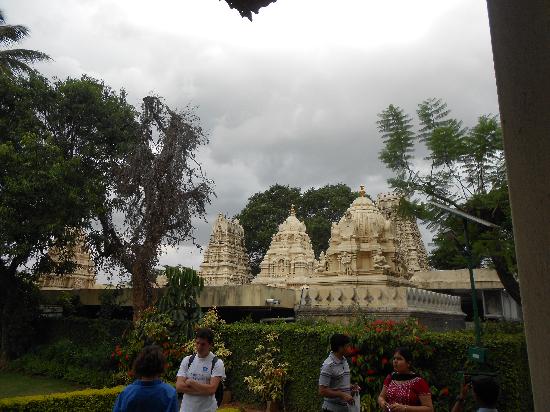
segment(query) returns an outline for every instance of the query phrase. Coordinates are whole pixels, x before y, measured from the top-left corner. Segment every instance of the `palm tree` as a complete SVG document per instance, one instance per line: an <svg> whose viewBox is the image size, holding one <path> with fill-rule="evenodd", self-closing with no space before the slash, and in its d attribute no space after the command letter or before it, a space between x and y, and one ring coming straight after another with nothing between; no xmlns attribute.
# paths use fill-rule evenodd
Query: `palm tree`
<svg viewBox="0 0 550 412"><path fill-rule="evenodd" d="M8 49L4 50L0 50L0 74L4 74L10 76L26 73L31 73L36 71L28 65L38 61L51 59L44 53L32 50L22 49ZM2 10L0 10L0 46L4 47L12 43L16 43L28 35L29 31L27 27L20 25L10 25L6 24Z"/></svg>

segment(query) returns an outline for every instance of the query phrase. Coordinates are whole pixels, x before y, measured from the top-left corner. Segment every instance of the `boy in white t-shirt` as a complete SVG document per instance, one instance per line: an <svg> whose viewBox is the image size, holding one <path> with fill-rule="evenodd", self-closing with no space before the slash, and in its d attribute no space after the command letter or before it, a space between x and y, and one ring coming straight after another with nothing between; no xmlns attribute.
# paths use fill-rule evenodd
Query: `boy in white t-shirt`
<svg viewBox="0 0 550 412"><path fill-rule="evenodd" d="M183 358L177 375L176 390L183 395L180 412L215 412L217 409L217 402L215 397L216 391L225 377L225 373L223 361L215 356L211 351L213 345L214 337L212 330L205 328L196 330L195 339L196 354Z"/></svg>

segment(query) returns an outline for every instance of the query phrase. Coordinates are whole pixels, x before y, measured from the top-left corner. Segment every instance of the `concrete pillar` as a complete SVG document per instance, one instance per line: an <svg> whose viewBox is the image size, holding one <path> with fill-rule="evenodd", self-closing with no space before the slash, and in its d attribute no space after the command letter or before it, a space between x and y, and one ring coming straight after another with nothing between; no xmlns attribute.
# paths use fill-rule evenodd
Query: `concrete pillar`
<svg viewBox="0 0 550 412"><path fill-rule="evenodd" d="M550 0L487 0L500 111L503 130L517 256L531 378L536 412L548 411L550 407L550 345L550 243Z"/></svg>

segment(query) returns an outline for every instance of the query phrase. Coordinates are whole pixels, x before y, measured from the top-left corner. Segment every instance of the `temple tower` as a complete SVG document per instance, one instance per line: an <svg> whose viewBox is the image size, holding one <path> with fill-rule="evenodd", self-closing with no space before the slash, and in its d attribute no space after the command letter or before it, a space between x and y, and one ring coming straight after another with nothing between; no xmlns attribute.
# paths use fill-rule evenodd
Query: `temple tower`
<svg viewBox="0 0 550 412"><path fill-rule="evenodd" d="M400 216L397 210L401 196L395 193L386 193L377 195L376 204L386 218L392 222L393 229L395 233L396 255L396 265L402 269L403 275L407 278L412 277L416 272L429 270L427 253L416 220L412 217L409 218Z"/></svg>
<svg viewBox="0 0 550 412"><path fill-rule="evenodd" d="M73 244L67 246L68 251L52 248L48 253L51 259L55 262L61 262L64 255L71 256L71 260L76 264L73 273L61 275L53 274L42 275L38 281L40 288L80 289L93 288L95 284L95 267L85 243L85 238L83 233L79 233Z"/></svg>
<svg viewBox="0 0 550 412"><path fill-rule="evenodd" d="M220 213L213 225L213 229L208 246L204 254L203 261L200 267L199 275L203 277L206 285L214 286L229 285L238 285L249 283L251 278L249 265L244 243L244 230L237 219L229 220Z"/></svg>
<svg viewBox="0 0 550 412"><path fill-rule="evenodd" d="M296 218L294 207L292 205L289 217L280 225L277 233L273 236L269 249L260 265L261 271L253 281L255 283L284 287L299 288L308 284L309 279L313 273L316 263L313 250L309 236L307 233L305 224Z"/></svg>

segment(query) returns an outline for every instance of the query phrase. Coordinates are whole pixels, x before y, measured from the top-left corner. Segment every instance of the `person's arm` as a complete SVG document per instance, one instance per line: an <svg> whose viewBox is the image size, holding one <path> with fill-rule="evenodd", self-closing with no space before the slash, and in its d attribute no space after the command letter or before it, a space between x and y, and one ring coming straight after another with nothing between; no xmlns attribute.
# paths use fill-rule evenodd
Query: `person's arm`
<svg viewBox="0 0 550 412"><path fill-rule="evenodd" d="M378 404L384 411L387 410L388 406L387 402L386 401L386 386L383 386L383 387L378 397Z"/></svg>
<svg viewBox="0 0 550 412"><path fill-rule="evenodd" d="M464 405L465 399L467 395L471 385L468 383L462 386L460 395L458 396L452 409L451 412L462 412L464 409Z"/></svg>
<svg viewBox="0 0 550 412"><path fill-rule="evenodd" d="M349 403L353 402L353 398L349 393L342 391L334 389L332 389L328 387L323 385L319 385L319 395L328 398L338 398L342 400L347 403Z"/></svg>
<svg viewBox="0 0 550 412"><path fill-rule="evenodd" d="M431 395L420 395L419 398L421 405L417 406L406 405L395 403L390 406L392 412L434 412Z"/></svg>
<svg viewBox="0 0 550 412"><path fill-rule="evenodd" d="M183 392L186 393L201 395L214 395L221 381L221 377L217 376L210 378L210 382L207 384L203 384L193 380L189 379L185 382L185 386Z"/></svg>

